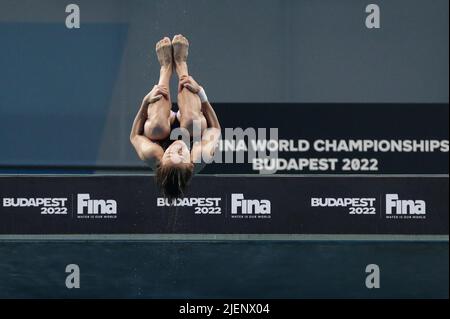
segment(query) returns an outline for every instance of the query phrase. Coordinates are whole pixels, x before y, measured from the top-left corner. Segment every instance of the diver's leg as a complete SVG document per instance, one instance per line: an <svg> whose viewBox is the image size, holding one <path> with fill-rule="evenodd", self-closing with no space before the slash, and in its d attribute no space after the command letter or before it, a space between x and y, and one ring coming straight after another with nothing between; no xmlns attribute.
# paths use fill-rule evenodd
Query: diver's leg
<svg viewBox="0 0 450 319"><path fill-rule="evenodd" d="M178 93L179 118L180 126L188 130L192 138L195 133L200 134L205 130L207 125L206 120L201 111L201 102L198 96L187 89L179 86ZM172 41L174 61L175 63L175 68L179 78L181 80L189 75L187 62L189 43L187 39L181 35L176 35Z"/></svg>
<svg viewBox="0 0 450 319"><path fill-rule="evenodd" d="M156 102L149 105L148 110L148 117L144 126L144 135L153 141L159 141L167 139L170 135L171 125L175 116L171 111L170 91L167 99L164 97ZM173 69L172 62L172 46L171 41L167 36L156 44L156 53L161 66L160 71L160 76L158 85L165 87L169 92L169 84Z"/></svg>

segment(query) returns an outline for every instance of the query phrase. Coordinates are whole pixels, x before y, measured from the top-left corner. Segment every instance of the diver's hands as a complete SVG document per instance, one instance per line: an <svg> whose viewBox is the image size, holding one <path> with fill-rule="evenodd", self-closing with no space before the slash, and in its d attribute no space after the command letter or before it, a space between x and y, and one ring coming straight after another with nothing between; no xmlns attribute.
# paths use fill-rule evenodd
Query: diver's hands
<svg viewBox="0 0 450 319"><path fill-rule="evenodd" d="M144 104L148 105L154 103L158 101L162 98L169 99L169 92L167 87L163 85L155 85L151 91L144 97Z"/></svg>
<svg viewBox="0 0 450 319"><path fill-rule="evenodd" d="M181 78L179 82L179 91L181 92L183 88L187 88L190 91L195 94L198 94L202 88L192 77L193 76L185 76Z"/></svg>

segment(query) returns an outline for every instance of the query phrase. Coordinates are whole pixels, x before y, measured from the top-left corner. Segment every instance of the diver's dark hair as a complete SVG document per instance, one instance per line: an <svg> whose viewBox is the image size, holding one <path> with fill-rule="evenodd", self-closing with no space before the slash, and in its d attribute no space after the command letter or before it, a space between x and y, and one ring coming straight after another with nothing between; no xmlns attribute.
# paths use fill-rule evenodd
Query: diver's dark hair
<svg viewBox="0 0 450 319"><path fill-rule="evenodd" d="M170 200L177 198L183 197L185 192L186 187L188 186L189 182L193 175L193 169L194 167L192 163L184 165L162 165L161 163L157 166L155 178L157 186L161 189L163 196Z"/></svg>

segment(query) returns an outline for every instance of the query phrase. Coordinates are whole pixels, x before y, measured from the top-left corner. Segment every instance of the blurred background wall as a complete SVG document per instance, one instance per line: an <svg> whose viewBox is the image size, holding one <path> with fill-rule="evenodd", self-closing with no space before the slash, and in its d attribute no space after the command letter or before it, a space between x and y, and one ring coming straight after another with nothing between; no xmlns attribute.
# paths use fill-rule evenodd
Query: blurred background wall
<svg viewBox="0 0 450 319"><path fill-rule="evenodd" d="M425 102L448 103L448 0L375 0L381 8L381 30L368 30L365 26L365 7L371 1L357 0L278 0L219 0L148 0L79 0L75 1L45 0L0 0L0 165L142 166L128 140L130 127L143 97L157 80L159 67L154 52L155 43L162 37L182 33L191 41L189 64L191 74L204 85L212 102L230 103L230 112L240 113L231 103L241 102L284 103L311 102L386 102L407 103ZM81 28L69 30L65 26L65 6L70 3L79 4L81 11Z"/></svg>

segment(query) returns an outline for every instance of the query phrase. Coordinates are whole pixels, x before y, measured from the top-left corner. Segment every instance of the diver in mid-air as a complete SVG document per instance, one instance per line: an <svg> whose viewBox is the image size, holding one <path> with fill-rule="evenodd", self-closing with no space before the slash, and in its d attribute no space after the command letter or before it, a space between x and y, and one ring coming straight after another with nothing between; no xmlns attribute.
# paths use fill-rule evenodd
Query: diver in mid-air
<svg viewBox="0 0 450 319"><path fill-rule="evenodd" d="M155 170L156 181L164 196L170 199L182 197L192 176L212 160L221 135L221 128L216 114L208 100L203 88L189 75L187 61L189 46L188 40L181 35L176 35L172 41L166 37L159 41L156 45L156 53L161 66L159 82L144 98L133 124L130 136L130 140L140 158ZM169 89L169 82L174 68L179 78L177 102L179 109L177 113L173 112ZM170 134L173 128L178 126L189 133L189 146L184 140L170 140Z"/></svg>

